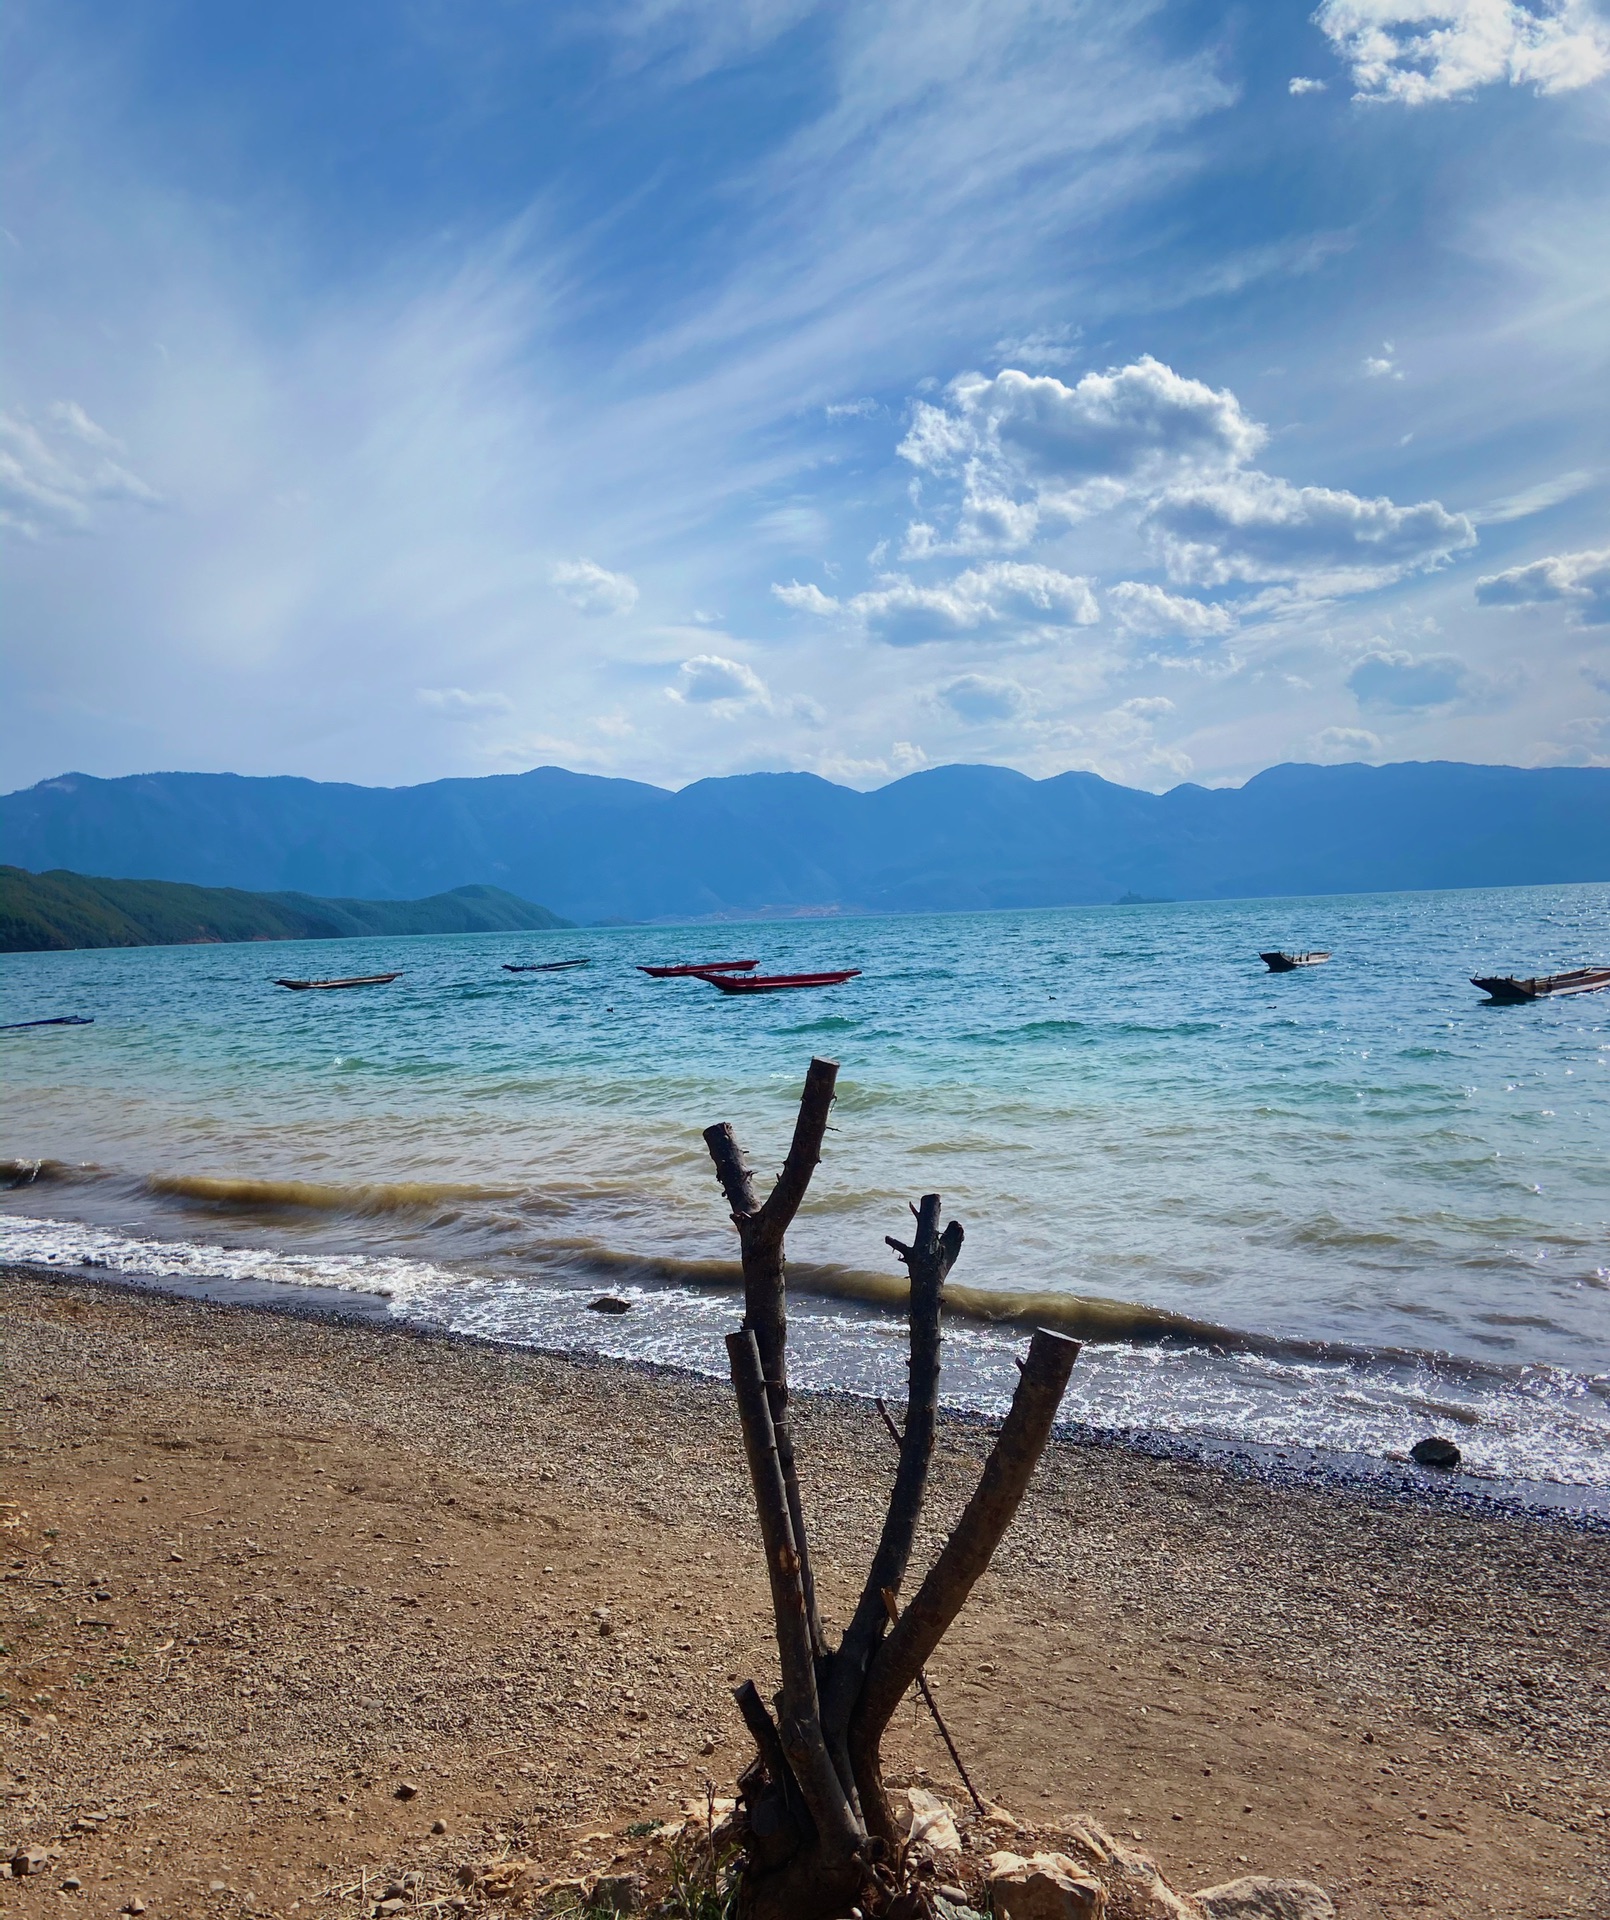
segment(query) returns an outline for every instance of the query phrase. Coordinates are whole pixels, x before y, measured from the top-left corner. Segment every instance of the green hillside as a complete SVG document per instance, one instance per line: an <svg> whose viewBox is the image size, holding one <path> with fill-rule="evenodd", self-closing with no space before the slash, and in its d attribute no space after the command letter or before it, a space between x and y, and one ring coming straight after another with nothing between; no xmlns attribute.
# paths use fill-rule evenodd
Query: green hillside
<svg viewBox="0 0 1610 1920"><path fill-rule="evenodd" d="M294 892L264 893L154 881L100 879L58 869L38 874L0 864L0 952L317 938L558 929L575 924L499 888L472 885L411 902L322 899Z"/></svg>

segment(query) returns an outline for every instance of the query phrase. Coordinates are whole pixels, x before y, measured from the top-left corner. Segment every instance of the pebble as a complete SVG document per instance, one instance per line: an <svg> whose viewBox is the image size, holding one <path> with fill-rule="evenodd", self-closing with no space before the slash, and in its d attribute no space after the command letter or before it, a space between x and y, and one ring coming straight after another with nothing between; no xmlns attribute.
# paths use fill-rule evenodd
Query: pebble
<svg viewBox="0 0 1610 1920"><path fill-rule="evenodd" d="M430 1831L434 1835L445 1835L448 1830L446 1822L439 1818L433 1821Z"/></svg>
<svg viewBox="0 0 1610 1920"><path fill-rule="evenodd" d="M401 1801L408 1801L417 1796L419 1790L416 1784L405 1780L398 1783L394 1790L394 1797Z"/></svg>
<svg viewBox="0 0 1610 1920"><path fill-rule="evenodd" d="M631 1310L631 1302L615 1296L601 1295L588 1303L588 1310L605 1315L623 1315Z"/></svg>
<svg viewBox="0 0 1610 1920"><path fill-rule="evenodd" d="M1452 1440L1441 1436L1431 1436L1417 1442L1410 1450L1411 1459L1422 1466L1444 1469L1456 1468L1461 1462L1461 1450Z"/></svg>

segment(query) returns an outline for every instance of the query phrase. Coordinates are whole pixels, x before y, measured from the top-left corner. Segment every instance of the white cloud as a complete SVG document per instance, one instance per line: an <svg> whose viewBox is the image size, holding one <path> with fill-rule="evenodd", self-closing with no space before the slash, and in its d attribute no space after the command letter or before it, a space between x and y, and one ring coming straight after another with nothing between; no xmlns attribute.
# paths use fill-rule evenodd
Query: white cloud
<svg viewBox="0 0 1610 1920"><path fill-rule="evenodd" d="M1324 0L1313 17L1352 72L1357 98L1417 105L1454 99L1496 82L1530 86L1541 95L1583 88L1610 71L1610 26L1589 0Z"/></svg>
<svg viewBox="0 0 1610 1920"><path fill-rule="evenodd" d="M1361 705L1406 711L1429 709L1450 704L1471 689L1472 677L1464 661L1448 653L1416 656L1406 651L1377 649L1362 656L1348 677L1349 687Z"/></svg>
<svg viewBox="0 0 1610 1920"><path fill-rule="evenodd" d="M1031 695L1018 681L970 673L961 676L935 689L935 699L967 724L982 724L994 721L1009 721L1021 718L1031 707Z"/></svg>
<svg viewBox="0 0 1610 1920"><path fill-rule="evenodd" d="M1293 97L1325 92L1327 88L1325 81L1316 78L1304 76L1293 76L1288 83L1288 91Z"/></svg>
<svg viewBox="0 0 1610 1920"><path fill-rule="evenodd" d="M1402 508L1383 496L1369 500L1343 490L1293 486L1285 480L1252 470L1209 484L1167 492L1149 511L1148 523L1161 543L1172 578L1210 587L1235 581L1301 580L1321 592L1353 592L1388 584L1411 572L1431 568L1475 544L1476 535L1469 519L1431 500Z"/></svg>
<svg viewBox="0 0 1610 1920"><path fill-rule="evenodd" d="M1115 607L1121 626L1128 632L1155 637L1180 637L1192 642L1232 633L1239 622L1229 607L1209 604L1190 597L1171 594L1157 585L1126 580L1108 590L1108 601Z"/></svg>
<svg viewBox="0 0 1610 1920"><path fill-rule="evenodd" d="M1395 350L1392 341L1385 341L1380 355L1366 356L1362 363L1362 371L1367 378L1387 378L1400 381L1404 377L1395 360Z"/></svg>
<svg viewBox="0 0 1610 1920"><path fill-rule="evenodd" d="M1012 482L1032 488L1039 504L1072 517L1114 503L1132 488L1163 483L1178 476L1225 470L1250 458L1266 440L1265 430L1245 416L1234 394L1179 375L1149 355L1125 367L1086 375L1071 387L1055 377L1005 369L992 379L969 373L951 383L944 407L920 402L899 453L922 471L966 473L970 505L1008 493ZM988 476L996 474L1004 485L988 486Z"/></svg>
<svg viewBox="0 0 1610 1920"><path fill-rule="evenodd" d="M898 646L991 632L1010 638L1025 632L1093 625L1100 617L1089 580L1040 564L1012 562L993 562L963 572L946 585L920 586L906 579L853 597L847 608L873 636Z"/></svg>
<svg viewBox="0 0 1610 1920"><path fill-rule="evenodd" d="M1008 336L996 341L992 352L1000 363L1023 368L1040 368L1066 365L1077 357L1083 329L1075 325L1065 323L1059 326L1037 329L1021 336Z"/></svg>
<svg viewBox="0 0 1610 1920"><path fill-rule="evenodd" d="M1330 725L1312 736L1309 746L1315 759L1327 763L1377 760L1384 754L1384 745L1379 736L1365 729Z"/></svg>
<svg viewBox="0 0 1610 1920"><path fill-rule="evenodd" d="M746 664L716 654L705 654L683 661L680 667L681 683L666 689L671 699L681 703L706 706L722 717L731 717L746 709L771 708L771 697L765 682Z"/></svg>
<svg viewBox="0 0 1610 1920"><path fill-rule="evenodd" d="M421 688L416 691L416 699L421 706L451 718L470 719L497 714L507 714L514 709L507 695L497 692L473 693L457 687L441 688Z"/></svg>
<svg viewBox="0 0 1610 1920"><path fill-rule="evenodd" d="M771 593L784 605L796 611L803 612L819 617L828 617L840 611L840 602L811 583L801 583L796 580L786 584L772 583Z"/></svg>
<svg viewBox="0 0 1610 1920"><path fill-rule="evenodd" d="M585 614L596 616L620 615L628 613L637 605L639 594L635 582L626 574L613 572L588 559L555 563L550 573L550 581L560 595Z"/></svg>
<svg viewBox="0 0 1610 1920"><path fill-rule="evenodd" d="M1485 606L1511 606L1563 602L1570 607L1574 623L1581 626L1610 625L1610 548L1549 556L1532 563L1478 579L1475 591L1477 602Z"/></svg>
<svg viewBox="0 0 1610 1920"><path fill-rule="evenodd" d="M1500 498L1470 514L1477 526L1505 523L1534 515L1575 496L1594 484L1600 476L1592 469L1577 469L1554 477Z"/></svg>
<svg viewBox="0 0 1610 1920"><path fill-rule="evenodd" d="M826 418L830 420L865 418L874 416L880 410L877 401L869 397L863 397L854 400L827 404L824 410Z"/></svg>
<svg viewBox="0 0 1610 1920"><path fill-rule="evenodd" d="M123 444L92 420L75 401L57 401L48 410L48 424L41 428L24 415L0 412L0 526L33 540L46 534L81 533L93 527L97 505L119 501L150 506L161 502L157 492L114 457L127 454Z"/></svg>

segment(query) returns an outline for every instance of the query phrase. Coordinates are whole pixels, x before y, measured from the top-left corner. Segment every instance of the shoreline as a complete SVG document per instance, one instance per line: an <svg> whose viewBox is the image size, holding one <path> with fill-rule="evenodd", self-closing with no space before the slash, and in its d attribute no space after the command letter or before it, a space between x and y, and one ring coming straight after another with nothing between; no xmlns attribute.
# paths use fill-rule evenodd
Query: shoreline
<svg viewBox="0 0 1610 1920"><path fill-rule="evenodd" d="M110 1283L0 1269L8 1557L0 1597L6 1747L1 1840L60 1849L51 1874L2 1887L0 1911L30 1920L59 1911L58 1872L166 1914L340 1912L320 1891L370 1869L440 1873L511 1844L561 1866L587 1832L674 1812L709 1779L722 1791L747 1758L729 1687L776 1668L742 1451L723 1382L595 1357L557 1357L397 1325L197 1303ZM1346 1920L1549 1920L1589 1914L1609 1875L1610 1537L1554 1520L1251 1479L1215 1465L1075 1438L1052 1443L1008 1540L929 1669L952 1732L989 1796L1036 1823L1086 1813L1153 1852L1176 1885L1206 1885L1256 1870L1318 1880ZM892 1462L875 1413L852 1396L800 1395L796 1435L829 1619L845 1619L878 1526ZM945 1420L937 1440L923 1564L970 1492L989 1438L981 1421ZM902 1710L889 1743L891 1774L956 1793L945 1755L924 1719Z"/></svg>
<svg viewBox="0 0 1610 1920"><path fill-rule="evenodd" d="M1141 1458L1199 1463L1275 1488L1375 1496L1442 1511L1538 1520L1610 1535L1610 1489L1560 1481L1523 1480L1420 1468L1409 1461L1307 1446L1171 1433L1161 1429L1107 1427L1059 1419L1054 1430L1058 1444L1118 1449ZM453 1328L391 1311L384 1297L270 1282L150 1277L0 1260L0 1275L18 1273L49 1282L66 1281L139 1297L208 1304L224 1311L265 1314L396 1333L513 1355L524 1354L723 1386L722 1376L674 1362L607 1354L593 1348L510 1340ZM869 1407L872 1397L853 1388L793 1387L790 1398ZM941 1403L941 1421L993 1432L999 1417Z"/></svg>

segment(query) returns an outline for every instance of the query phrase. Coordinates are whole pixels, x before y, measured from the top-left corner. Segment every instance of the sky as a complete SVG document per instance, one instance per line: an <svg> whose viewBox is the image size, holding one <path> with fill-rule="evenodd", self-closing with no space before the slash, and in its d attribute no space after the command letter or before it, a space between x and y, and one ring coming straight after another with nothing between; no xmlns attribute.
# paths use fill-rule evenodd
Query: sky
<svg viewBox="0 0 1610 1920"><path fill-rule="evenodd" d="M1079 767L1137 787L1237 783L1276 762L1416 759L1610 766L1610 0L1324 0L1320 6L1099 0L364 0L245 9L171 0L14 0L3 33L0 378L0 784L12 789L65 771L234 770L393 785L551 764L679 786L708 775L795 768L865 788L938 763L990 761L1040 777Z"/></svg>

